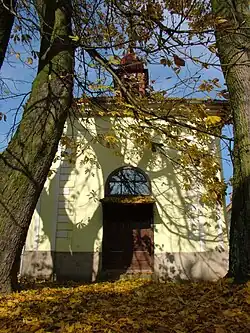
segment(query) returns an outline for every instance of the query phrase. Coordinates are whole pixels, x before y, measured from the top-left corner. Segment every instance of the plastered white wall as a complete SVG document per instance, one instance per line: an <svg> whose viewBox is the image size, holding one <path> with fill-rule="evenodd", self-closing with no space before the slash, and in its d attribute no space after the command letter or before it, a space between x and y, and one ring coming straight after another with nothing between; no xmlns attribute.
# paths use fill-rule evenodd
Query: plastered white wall
<svg viewBox="0 0 250 333"><path fill-rule="evenodd" d="M135 120L127 118L117 121L113 118L107 117L94 117L84 119L68 124L67 134L82 144L78 152L76 162L72 164L63 159L56 162L52 169L56 171L47 181L36 212L33 217L26 244L26 249L31 250L47 251L54 250L62 252L100 252L102 245L102 207L100 201L104 196L104 186L109 174L117 168L127 165L139 167L149 176L152 186L152 195L156 202L154 209L154 232L155 253L170 252L185 252L206 251L220 245L226 246L226 235L221 233L221 229L225 229L224 213L223 208L219 208L221 217L220 222L210 218L211 212L196 206L196 217L196 221L186 218L186 210L189 209L186 201L187 195L181 185L181 180L175 170L171 161L159 153L155 152L148 148L141 148L133 143L130 136L130 128ZM104 140L102 145L96 140L102 141L101 135L112 135L114 131L120 140L113 142L113 147L109 148ZM200 237L201 230L192 230L194 223L199 224L198 228L202 227L203 238ZM123 127L121 134L119 125ZM177 154L173 150L173 157Z"/></svg>

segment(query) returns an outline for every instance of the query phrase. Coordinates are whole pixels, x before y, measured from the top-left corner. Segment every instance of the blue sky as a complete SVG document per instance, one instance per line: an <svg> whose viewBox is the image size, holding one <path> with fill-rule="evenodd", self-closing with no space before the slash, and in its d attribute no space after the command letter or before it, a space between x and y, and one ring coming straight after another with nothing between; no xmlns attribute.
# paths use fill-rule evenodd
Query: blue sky
<svg viewBox="0 0 250 333"><path fill-rule="evenodd" d="M9 139L15 128L12 127L16 124L17 125L22 113L22 107L19 105L24 105L25 99L26 101L25 95L29 93L31 89L32 83L36 74L36 61L31 65L29 65L25 62L29 53L24 48L17 45L14 45L16 53L20 53L20 59L17 59L15 54L8 54L5 60L0 73L0 78L1 82L4 82L4 87L1 83L0 100L0 112L5 113L7 117L6 122L2 121L0 123L0 150L2 150L6 145Z"/></svg>

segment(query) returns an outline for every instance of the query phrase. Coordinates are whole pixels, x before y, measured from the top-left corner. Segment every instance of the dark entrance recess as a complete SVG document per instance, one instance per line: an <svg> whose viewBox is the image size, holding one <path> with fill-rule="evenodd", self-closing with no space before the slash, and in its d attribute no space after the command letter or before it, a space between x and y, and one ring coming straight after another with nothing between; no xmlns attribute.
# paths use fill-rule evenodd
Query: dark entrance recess
<svg viewBox="0 0 250 333"><path fill-rule="evenodd" d="M110 175L107 181L105 191L105 197L102 201L103 205L103 233L102 266L103 270L117 270L127 272L152 272L154 263L153 226L153 201L150 195L151 191L150 182L144 172L136 168L129 167L125 167L116 170Z"/></svg>

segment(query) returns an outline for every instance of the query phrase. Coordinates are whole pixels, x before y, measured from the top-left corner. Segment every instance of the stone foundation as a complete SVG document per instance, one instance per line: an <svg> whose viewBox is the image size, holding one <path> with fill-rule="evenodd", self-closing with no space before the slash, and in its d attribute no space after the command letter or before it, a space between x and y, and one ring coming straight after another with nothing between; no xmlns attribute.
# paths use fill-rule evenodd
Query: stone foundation
<svg viewBox="0 0 250 333"><path fill-rule="evenodd" d="M21 277L28 277L48 279L85 281L92 282L106 275L101 271L101 253L85 252L77 252L73 253L63 252L53 252L39 251L35 252L31 251L26 251L23 255L20 270ZM160 280L205 280L215 280L226 275L228 267L228 252L211 251L209 252L179 253L156 253L154 259L154 277ZM119 272L112 274L118 278L122 275L132 273L127 271ZM132 272L136 274L141 272Z"/></svg>
<svg viewBox="0 0 250 333"><path fill-rule="evenodd" d="M226 275L228 268L228 252L208 251L210 252L179 253L171 253L155 254L155 263L154 261L155 276L161 279L182 280L190 280L197 281L201 280L210 281L216 280Z"/></svg>
<svg viewBox="0 0 250 333"><path fill-rule="evenodd" d="M52 279L53 277L54 258L54 254L53 252L45 251L24 251L21 258L20 273L21 277L28 277L37 278Z"/></svg>
<svg viewBox="0 0 250 333"><path fill-rule="evenodd" d="M97 277L101 263L101 256L99 253L87 252L80 252L70 253L66 252L32 251L25 251L22 257L22 261L20 269L20 275L23 277L27 277L58 280L95 281Z"/></svg>

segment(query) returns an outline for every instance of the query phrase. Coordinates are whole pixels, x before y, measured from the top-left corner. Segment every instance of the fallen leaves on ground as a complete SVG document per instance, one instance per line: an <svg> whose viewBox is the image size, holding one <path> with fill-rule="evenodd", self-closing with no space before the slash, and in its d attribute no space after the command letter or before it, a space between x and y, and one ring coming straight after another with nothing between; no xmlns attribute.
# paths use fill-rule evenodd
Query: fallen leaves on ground
<svg viewBox="0 0 250 333"><path fill-rule="evenodd" d="M31 289L0 298L0 332L30 332L43 333L56 332L60 333L65 332L100 332L113 333L124 332L187 333L198 332L217 333L245 333L250 332L250 285L238 286L224 280L216 283L158 283L146 280L131 280L80 285L54 286L49 287L44 284L37 284L36 288Z"/></svg>

